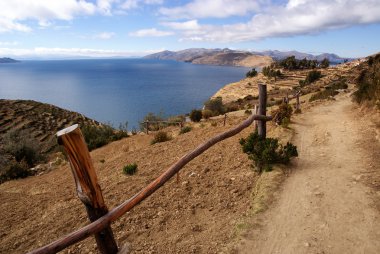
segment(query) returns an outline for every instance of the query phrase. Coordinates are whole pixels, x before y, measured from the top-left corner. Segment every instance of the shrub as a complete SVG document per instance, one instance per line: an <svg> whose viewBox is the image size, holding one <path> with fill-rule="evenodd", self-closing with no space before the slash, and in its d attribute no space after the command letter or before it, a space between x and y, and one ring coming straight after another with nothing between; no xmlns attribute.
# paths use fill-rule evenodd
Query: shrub
<svg viewBox="0 0 380 254"><path fill-rule="evenodd" d="M33 175L32 171L30 169L29 165L24 161L19 162L15 161L14 161L8 165L0 176L0 183L1 183L8 180L16 179L20 178L24 178L28 176Z"/></svg>
<svg viewBox="0 0 380 254"><path fill-rule="evenodd" d="M248 109L244 111L244 113L248 115L252 114L252 110L251 110Z"/></svg>
<svg viewBox="0 0 380 254"><path fill-rule="evenodd" d="M202 118L202 111L200 110L194 109L190 112L190 116L189 116L192 121L195 122L199 122Z"/></svg>
<svg viewBox="0 0 380 254"><path fill-rule="evenodd" d="M320 100L327 99L331 97L333 97L339 93L338 91L332 89L328 89L328 90L321 91L314 94L310 97L309 102L315 101L316 100Z"/></svg>
<svg viewBox="0 0 380 254"><path fill-rule="evenodd" d="M123 172L125 174L130 175L134 175L136 173L137 169L137 164L135 163L131 164L129 164L125 166L124 165Z"/></svg>
<svg viewBox="0 0 380 254"><path fill-rule="evenodd" d="M163 131L160 131L156 133L153 140L151 142L152 145L158 143L165 142L171 140L171 138L167 133Z"/></svg>
<svg viewBox="0 0 380 254"><path fill-rule="evenodd" d="M216 97L218 98L210 99L204 103L204 108L205 110L209 110L213 113L214 117L216 115L224 114L225 112L226 111L222 101L222 98L220 97Z"/></svg>
<svg viewBox="0 0 380 254"><path fill-rule="evenodd" d="M246 77L253 77L257 76L258 73L254 67L252 70L251 70L246 73Z"/></svg>
<svg viewBox="0 0 380 254"><path fill-rule="evenodd" d="M12 131L8 133L4 136L4 148L5 152L11 155L15 160L15 161L19 163L23 161L28 165L26 166L32 167L44 159L38 146L39 142L33 138L25 131L15 130L17 131Z"/></svg>
<svg viewBox="0 0 380 254"><path fill-rule="evenodd" d="M374 55L376 56L371 56L368 61L368 66L363 65L364 68L357 79L356 78L356 83L357 91L354 92L353 96L356 102L361 103L365 101L371 102L369 103L379 105L380 95L380 54Z"/></svg>
<svg viewBox="0 0 380 254"><path fill-rule="evenodd" d="M321 72L320 71L312 70L313 71L309 71L305 79L306 80L301 80L299 81L299 85L302 87L306 85L308 85L321 78L322 76Z"/></svg>
<svg viewBox="0 0 380 254"><path fill-rule="evenodd" d="M126 130L114 130L111 126L107 125L98 126L92 125L85 125L81 127L81 129L84 137L87 144L88 148L90 151L97 148L101 147L113 141L119 140L123 138L128 137L128 134Z"/></svg>
<svg viewBox="0 0 380 254"><path fill-rule="evenodd" d="M213 116L213 112L210 110L206 109L202 111L202 116L204 119L208 119Z"/></svg>
<svg viewBox="0 0 380 254"><path fill-rule="evenodd" d="M322 68L328 68L330 64L330 61L326 58L325 58L321 61L320 66Z"/></svg>
<svg viewBox="0 0 380 254"><path fill-rule="evenodd" d="M156 114L154 113L150 112L146 115L145 115L143 119L140 123L140 128L142 131L146 131L146 126L145 122L151 122L149 125L149 130L151 131L155 131L159 130L160 126L160 124L156 122L160 122L165 120L165 118L163 112L158 113L160 114Z"/></svg>
<svg viewBox="0 0 380 254"><path fill-rule="evenodd" d="M281 105L280 103L278 110L274 111L274 116L273 121L274 121L278 124L284 126L282 127L287 127L287 126L290 122L291 116L293 112L292 106L286 103L282 103Z"/></svg>
<svg viewBox="0 0 380 254"><path fill-rule="evenodd" d="M181 127L180 134L183 134L191 131L193 129L189 126L186 126L182 128Z"/></svg>
<svg viewBox="0 0 380 254"><path fill-rule="evenodd" d="M270 171L272 165L277 163L284 164L289 163L291 157L295 157L298 156L297 147L292 144L288 142L285 146L279 144L278 140L273 138L263 138L259 136L257 132L251 134L245 139L241 139L240 142L244 153L248 154L249 159L253 160L255 166L260 173L263 171Z"/></svg>

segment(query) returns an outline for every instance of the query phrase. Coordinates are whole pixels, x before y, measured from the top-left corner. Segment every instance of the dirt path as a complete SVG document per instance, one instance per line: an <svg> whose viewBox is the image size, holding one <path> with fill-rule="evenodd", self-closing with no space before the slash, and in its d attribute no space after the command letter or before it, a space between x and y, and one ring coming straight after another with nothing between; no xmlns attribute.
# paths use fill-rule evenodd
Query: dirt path
<svg viewBox="0 0 380 254"><path fill-rule="evenodd" d="M238 250L239 253L279 253L283 254L290 253L380 253L380 221L379 214L374 205L370 189L362 183L363 174L373 166L370 162L371 159L359 139L362 126L355 120L350 99L347 94L339 97L336 102L329 102L324 105L314 108L309 112L298 117L294 126L296 133L295 142L298 147L300 156L297 160L295 169L291 175L286 181L279 195L277 204L258 219L255 229L246 236Z"/></svg>

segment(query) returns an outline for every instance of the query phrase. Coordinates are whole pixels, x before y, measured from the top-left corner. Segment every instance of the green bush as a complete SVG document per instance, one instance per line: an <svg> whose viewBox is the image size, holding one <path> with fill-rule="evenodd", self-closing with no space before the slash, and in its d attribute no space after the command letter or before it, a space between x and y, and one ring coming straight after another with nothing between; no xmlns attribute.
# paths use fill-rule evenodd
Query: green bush
<svg viewBox="0 0 380 254"><path fill-rule="evenodd" d="M15 160L15 161L19 163L23 161L30 167L32 167L38 163L44 160L44 158L41 153L39 146L37 145L40 143L29 134L25 131L21 130L15 130L17 131L12 131L8 133L4 137L4 148L5 152L11 155Z"/></svg>
<svg viewBox="0 0 380 254"><path fill-rule="evenodd" d="M213 116L213 112L210 110L206 109L202 111L202 116L204 119L208 119Z"/></svg>
<svg viewBox="0 0 380 254"><path fill-rule="evenodd" d="M247 110L244 111L245 114L250 115L252 114L252 110L247 109Z"/></svg>
<svg viewBox="0 0 380 254"><path fill-rule="evenodd" d="M380 98L380 54L374 55L376 56L372 56L368 59L367 66L365 63L361 66L364 68L356 80L357 91L354 92L353 97L357 103L362 103L366 101L372 104L376 104L380 108L379 104Z"/></svg>
<svg viewBox="0 0 380 254"><path fill-rule="evenodd" d="M321 78L322 76L321 72L316 70L311 70L313 71L309 71L305 79L306 80L301 80L299 81L299 85L302 87L306 85L308 85Z"/></svg>
<svg viewBox="0 0 380 254"><path fill-rule="evenodd" d="M326 89L328 90L321 91L314 94L310 97L309 102L315 101L316 100L320 100L327 99L331 97L333 97L339 93L338 91L331 89Z"/></svg>
<svg viewBox="0 0 380 254"><path fill-rule="evenodd" d="M163 112L158 113L160 114L157 114L150 112L146 115L145 115L143 119L140 123L140 128L142 131L146 131L146 123L144 122L152 122L150 123L149 124L149 131L156 131L160 129L160 123L157 123L165 120L165 118Z"/></svg>
<svg viewBox="0 0 380 254"><path fill-rule="evenodd" d="M19 162L15 161L5 167L5 169L0 176L0 183L10 180L15 179L24 178L33 174L27 162L23 161Z"/></svg>
<svg viewBox="0 0 380 254"><path fill-rule="evenodd" d="M330 61L326 58L325 58L321 61L320 66L322 68L328 68L330 64Z"/></svg>
<svg viewBox="0 0 380 254"><path fill-rule="evenodd" d="M290 104L285 103L281 103L283 104L280 104L278 110L275 110L274 112L274 116L273 121L274 121L278 124L284 126L282 127L287 127L287 126L290 122L291 116L293 112L293 110Z"/></svg>
<svg viewBox="0 0 380 254"><path fill-rule="evenodd" d="M180 134L183 134L191 131L193 129L189 126L186 126L182 128L181 127Z"/></svg>
<svg viewBox="0 0 380 254"><path fill-rule="evenodd" d="M85 125L81 127L81 129L89 150L91 151L92 150L103 146L113 141L119 140L123 138L128 137L128 135L127 131L121 130L116 130L111 127L107 125L98 126L92 125Z"/></svg>
<svg viewBox="0 0 380 254"><path fill-rule="evenodd" d="M136 173L137 169L137 164L135 163L131 164L129 164L125 166L124 165L123 172L125 174L130 175L134 175Z"/></svg>
<svg viewBox="0 0 380 254"><path fill-rule="evenodd" d="M226 111L225 106L224 108L223 102L221 97L216 97L218 98L210 99L204 103L204 108L205 110L209 110L213 113L214 117L216 115L224 114Z"/></svg>
<svg viewBox="0 0 380 254"><path fill-rule="evenodd" d="M202 112L201 110L193 109L190 113L189 118L190 116L190 119L194 122L199 122L202 118Z"/></svg>
<svg viewBox="0 0 380 254"><path fill-rule="evenodd" d="M171 140L171 138L167 133L163 131L160 131L156 133L153 140L151 142L152 145L158 143L165 142Z"/></svg>
<svg viewBox="0 0 380 254"><path fill-rule="evenodd" d="M240 142L244 153L248 154L249 159L253 160L255 166L260 173L264 171L270 171L273 164L285 164L289 163L291 157L298 157L297 147L292 144L288 142L285 146L279 144L278 140L273 138L263 138L259 136L257 132L251 134L245 139L241 139Z"/></svg>
<svg viewBox="0 0 380 254"><path fill-rule="evenodd" d="M246 73L246 77L253 77L257 76L258 73L254 67L252 70L251 70Z"/></svg>

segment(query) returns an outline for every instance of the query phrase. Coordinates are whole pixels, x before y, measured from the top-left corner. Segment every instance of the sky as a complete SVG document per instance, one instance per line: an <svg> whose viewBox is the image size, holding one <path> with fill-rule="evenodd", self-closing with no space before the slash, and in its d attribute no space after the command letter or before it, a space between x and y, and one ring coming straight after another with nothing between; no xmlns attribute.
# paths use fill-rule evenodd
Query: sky
<svg viewBox="0 0 380 254"><path fill-rule="evenodd" d="M287 51L292 50L315 54L326 53L335 53L343 57L363 57L380 51L380 0L206 0L53 0L0 0L0 57L11 57L21 59L43 59L97 57L137 57L165 50L175 51L190 48L225 48L256 51L275 50Z"/></svg>

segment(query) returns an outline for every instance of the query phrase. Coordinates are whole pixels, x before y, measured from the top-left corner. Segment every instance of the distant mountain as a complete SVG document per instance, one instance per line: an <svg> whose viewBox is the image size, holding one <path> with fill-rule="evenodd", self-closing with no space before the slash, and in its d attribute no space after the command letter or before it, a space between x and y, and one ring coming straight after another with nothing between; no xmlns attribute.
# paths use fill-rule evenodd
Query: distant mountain
<svg viewBox="0 0 380 254"><path fill-rule="evenodd" d="M16 60L11 58L3 57L5 58L0 58L0 63L13 63L20 62Z"/></svg>
<svg viewBox="0 0 380 254"><path fill-rule="evenodd" d="M195 64L221 65L230 66L259 67L262 67L268 65L272 62L272 58L267 56L257 55L247 51L240 51L227 49L214 49L194 48L177 51L164 51L149 55L148 55L143 58L150 59L173 60L184 62L189 62Z"/></svg>
<svg viewBox="0 0 380 254"><path fill-rule="evenodd" d="M340 63L345 61L346 60L350 61L354 59L350 58L343 58L335 54L328 53L324 53L319 55L314 55L312 54L295 51L284 51L286 52L275 50L268 50L270 51L256 52L252 52L255 54L267 56L269 56L276 60L281 60L290 56L295 56L296 59L303 59L305 58L309 60L314 60L321 61L325 58L330 59L328 60L332 63Z"/></svg>

